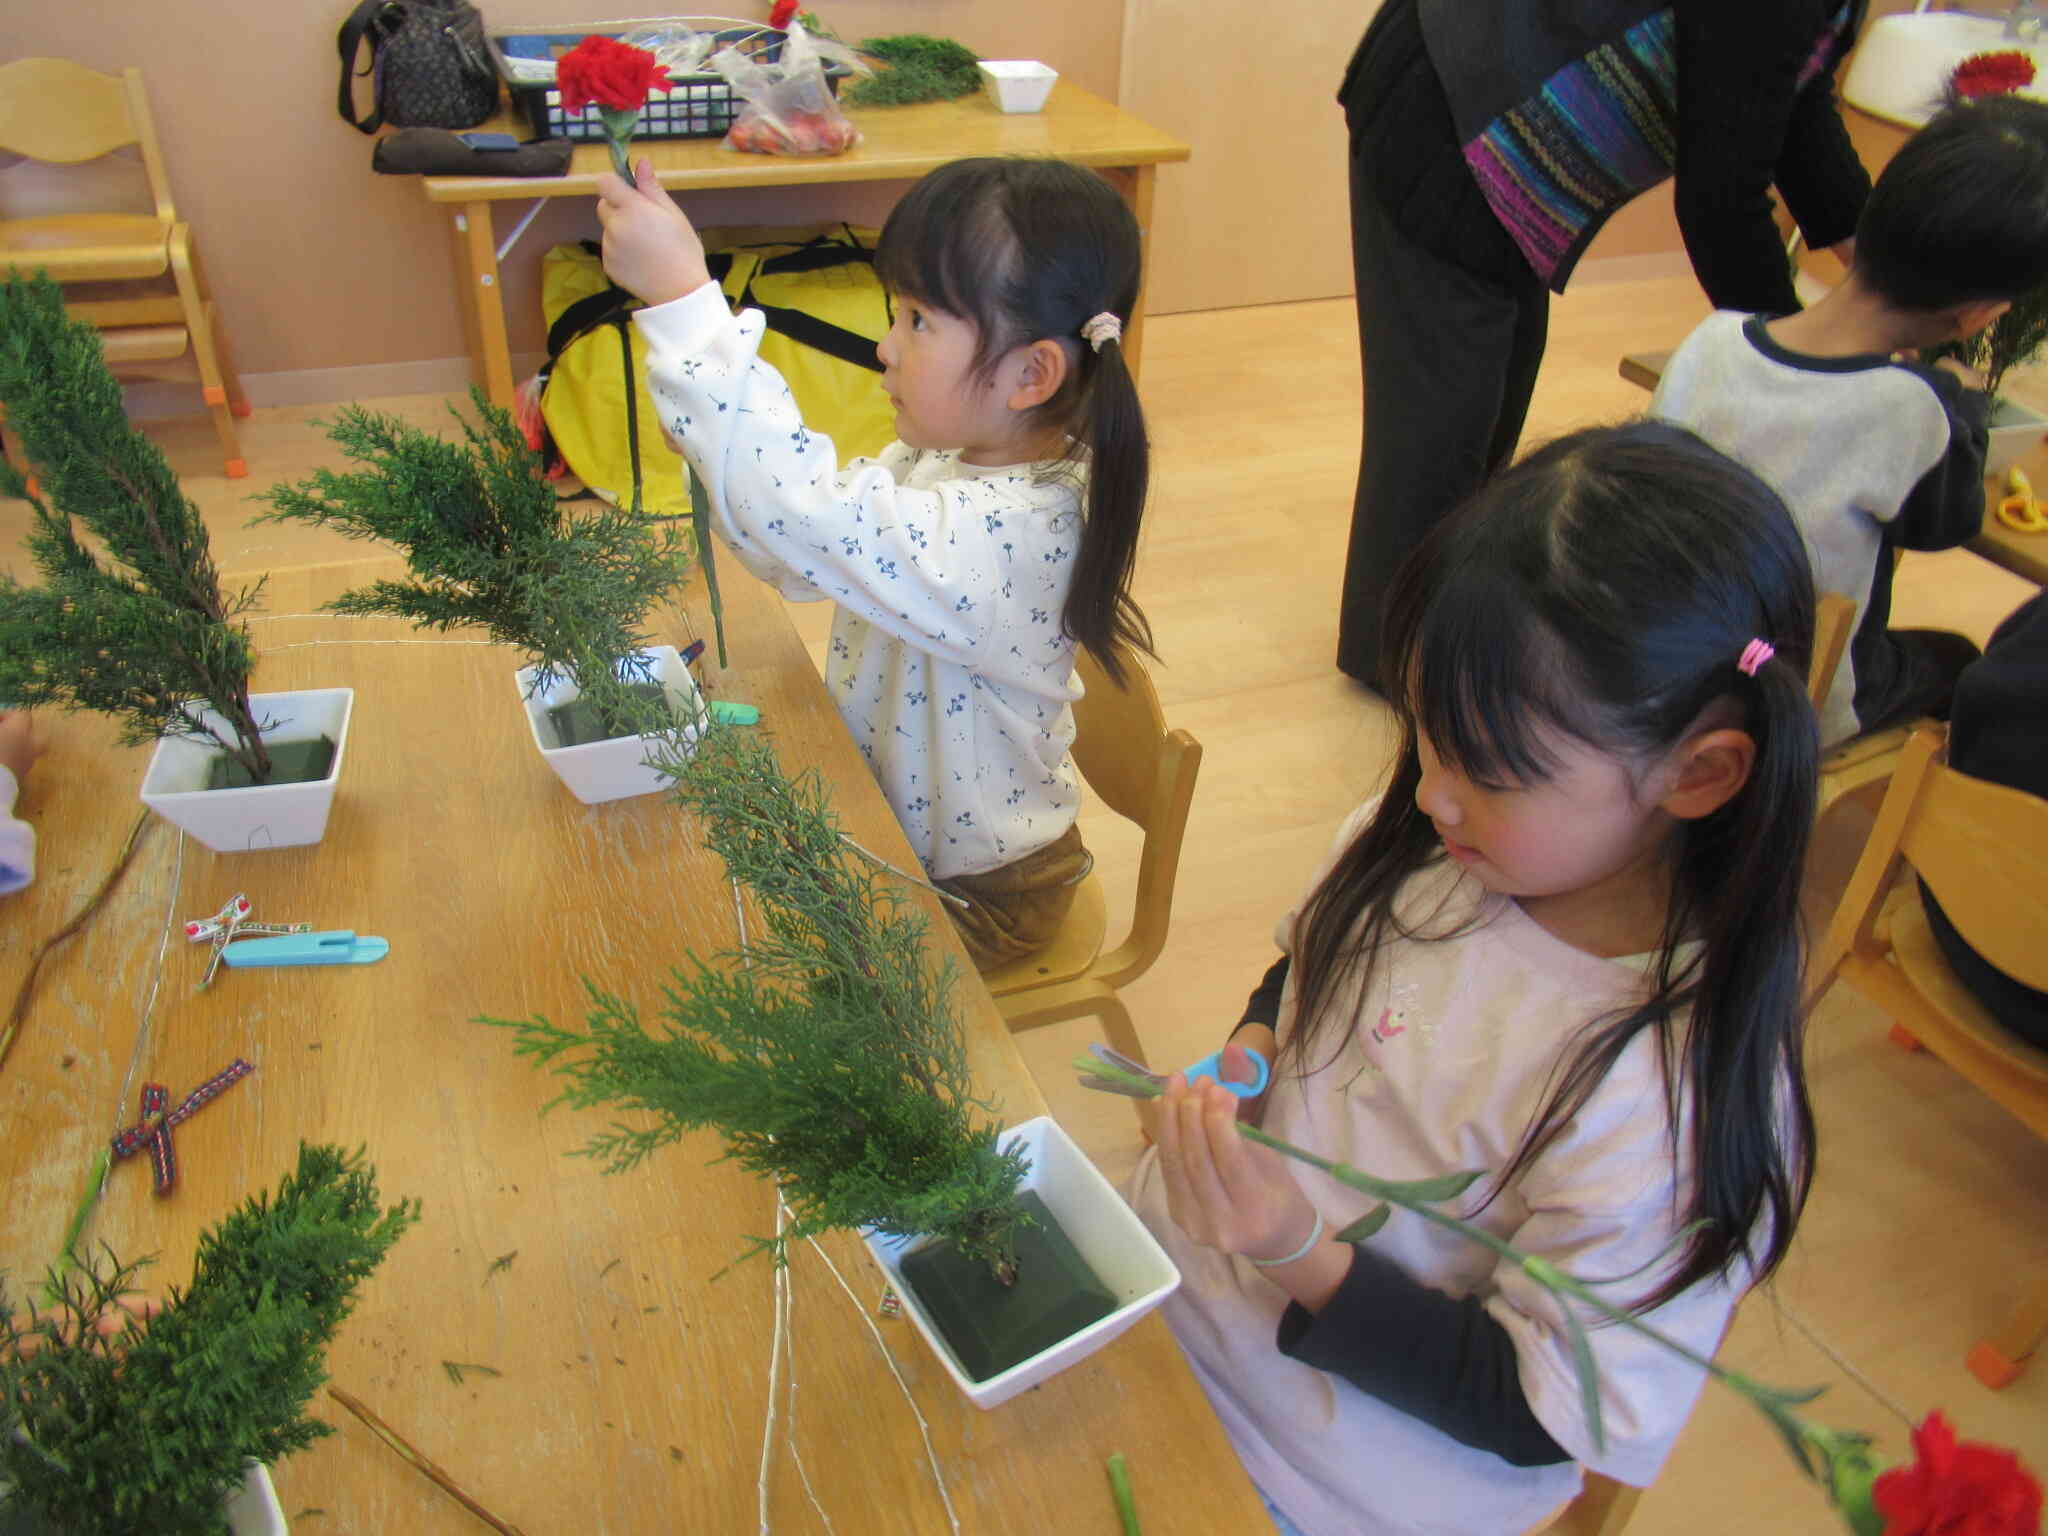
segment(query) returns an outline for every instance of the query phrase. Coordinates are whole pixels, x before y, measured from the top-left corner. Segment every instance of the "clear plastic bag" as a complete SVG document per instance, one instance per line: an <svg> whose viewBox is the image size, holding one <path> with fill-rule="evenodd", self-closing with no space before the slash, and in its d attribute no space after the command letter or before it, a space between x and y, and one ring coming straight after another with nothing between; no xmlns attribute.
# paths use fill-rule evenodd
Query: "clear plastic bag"
<svg viewBox="0 0 2048 1536"><path fill-rule="evenodd" d="M708 31L697 31L682 22L665 22L642 25L623 34L620 41L649 52L672 78L701 72L705 66L705 60L717 45L716 33Z"/></svg>
<svg viewBox="0 0 2048 1536"><path fill-rule="evenodd" d="M832 66L863 74L872 72L852 49L833 40L816 38L799 24L792 23L778 59L768 64L727 47L712 55L706 67L725 78L735 96L745 103L725 137L727 147L746 152L790 155L837 154L851 148L859 139L858 132L839 106L826 76Z"/></svg>

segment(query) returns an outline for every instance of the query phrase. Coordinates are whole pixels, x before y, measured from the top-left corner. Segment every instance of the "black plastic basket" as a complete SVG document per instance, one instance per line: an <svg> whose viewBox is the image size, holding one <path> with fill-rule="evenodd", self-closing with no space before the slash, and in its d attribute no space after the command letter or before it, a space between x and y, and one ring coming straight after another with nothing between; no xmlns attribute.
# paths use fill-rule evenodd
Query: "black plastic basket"
<svg viewBox="0 0 2048 1536"><path fill-rule="evenodd" d="M589 105L577 113L565 112L556 85L519 79L517 60L555 60L593 32L620 38L650 23L600 23L578 31L520 30L491 34L489 41L494 61L516 108L538 136L603 143L604 131L598 108ZM723 76L709 71L671 77L670 89L650 93L634 132L635 139L722 138L745 105ZM718 47L738 47L763 63L776 61L787 38L786 32L761 25L718 18L667 18L696 26L696 31L713 30ZM836 95L843 68L827 67L827 82Z"/></svg>

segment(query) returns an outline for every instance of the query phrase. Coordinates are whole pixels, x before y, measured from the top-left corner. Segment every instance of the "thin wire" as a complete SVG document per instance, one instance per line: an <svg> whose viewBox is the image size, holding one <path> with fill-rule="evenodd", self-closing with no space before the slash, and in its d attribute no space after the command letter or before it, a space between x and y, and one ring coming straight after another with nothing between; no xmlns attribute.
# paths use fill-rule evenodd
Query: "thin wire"
<svg viewBox="0 0 2048 1536"><path fill-rule="evenodd" d="M956 908L967 910L971 904L964 899L937 886L924 878L908 873L871 852L843 831L838 834L842 842L872 863L905 881L928 890Z"/></svg>
<svg viewBox="0 0 2048 1536"><path fill-rule="evenodd" d="M1913 1417L1818 1334L1816 1330L1783 1301L1774 1286L1766 1290L1774 1309L1840 1370L1868 1393L1883 1407L1895 1415L1911 1429L1917 1424Z"/></svg>
<svg viewBox="0 0 2048 1536"><path fill-rule="evenodd" d="M869 1331L917 1420L935 1482L952 1530L957 1536L960 1526L929 1431L929 1426L880 1332L830 1256L816 1238L808 1239L811 1247L825 1263Z"/></svg>

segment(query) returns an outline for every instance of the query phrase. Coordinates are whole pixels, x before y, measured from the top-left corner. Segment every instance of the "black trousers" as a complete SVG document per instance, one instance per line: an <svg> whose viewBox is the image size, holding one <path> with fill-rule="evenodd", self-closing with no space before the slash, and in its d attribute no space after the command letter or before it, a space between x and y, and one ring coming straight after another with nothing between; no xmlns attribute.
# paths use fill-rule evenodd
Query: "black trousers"
<svg viewBox="0 0 2048 1536"><path fill-rule="evenodd" d="M1532 270L1511 282L1492 281L1426 250L1395 228L1373 193L1372 155L1400 153L1399 145L1377 142L1387 126L1383 121L1370 143L1354 129L1350 161L1350 189L1357 315L1364 384L1364 428L1342 595L1337 662L1341 671L1377 687L1380 631L1387 594L1402 562L1447 513L1512 457L1523 428L1547 336L1549 294Z"/></svg>

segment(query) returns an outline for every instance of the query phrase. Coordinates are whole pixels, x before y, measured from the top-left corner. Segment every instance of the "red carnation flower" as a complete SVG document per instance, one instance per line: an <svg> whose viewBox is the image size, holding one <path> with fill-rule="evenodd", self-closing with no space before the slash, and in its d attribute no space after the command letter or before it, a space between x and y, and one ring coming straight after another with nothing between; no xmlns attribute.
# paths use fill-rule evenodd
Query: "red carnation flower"
<svg viewBox="0 0 2048 1536"><path fill-rule="evenodd" d="M769 23L772 28L786 29L793 18L797 15L800 8L801 0L775 0L769 15Z"/></svg>
<svg viewBox="0 0 2048 1536"><path fill-rule="evenodd" d="M2010 93L2032 84L2036 75L2035 65L2025 52L2016 50L1974 54L1958 64L1950 80L1957 96L1968 98Z"/></svg>
<svg viewBox="0 0 2048 1536"><path fill-rule="evenodd" d="M650 91L668 87L671 83L652 53L603 35L587 36L557 62L557 84L565 111L575 113L594 103L603 109L636 112L644 106Z"/></svg>
<svg viewBox="0 0 2048 1536"><path fill-rule="evenodd" d="M1950 1424L1936 1411L1914 1433L1915 1465L1887 1470L1877 1478L1872 1490L1874 1507L1885 1518L1884 1536L2038 1536L2043 1506L2042 1488L2012 1452L1976 1443L1958 1443Z"/></svg>

